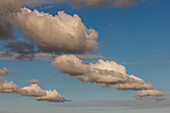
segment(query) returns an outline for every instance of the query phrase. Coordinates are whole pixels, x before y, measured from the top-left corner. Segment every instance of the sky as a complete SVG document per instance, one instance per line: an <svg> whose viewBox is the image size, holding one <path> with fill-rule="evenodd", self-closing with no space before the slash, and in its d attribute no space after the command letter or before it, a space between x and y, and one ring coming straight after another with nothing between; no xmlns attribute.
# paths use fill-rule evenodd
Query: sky
<svg viewBox="0 0 170 113"><path fill-rule="evenodd" d="M0 0L0 101L0 113L78 113L143 113L167 113L170 109L170 90L169 85L170 75L170 48L169 44L170 40L170 1L166 0L75 0L5 0Z"/></svg>

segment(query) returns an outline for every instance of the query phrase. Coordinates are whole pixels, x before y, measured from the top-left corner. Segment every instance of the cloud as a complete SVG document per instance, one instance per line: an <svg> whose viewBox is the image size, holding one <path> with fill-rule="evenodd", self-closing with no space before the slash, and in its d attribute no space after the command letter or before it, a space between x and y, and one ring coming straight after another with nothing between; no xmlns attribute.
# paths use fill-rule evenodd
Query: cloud
<svg viewBox="0 0 170 113"><path fill-rule="evenodd" d="M20 88L16 85L15 84L15 83L11 81L9 82L4 79L1 77L0 78L0 93L17 93L18 92Z"/></svg>
<svg viewBox="0 0 170 113"><path fill-rule="evenodd" d="M75 56L81 59L104 59L106 58L101 55L93 55L88 54L84 55L77 55Z"/></svg>
<svg viewBox="0 0 170 113"><path fill-rule="evenodd" d="M22 88L21 89L19 93L20 95L25 96L38 97L39 96L46 95L46 91L41 89L37 84L31 84L31 86L27 86Z"/></svg>
<svg viewBox="0 0 170 113"><path fill-rule="evenodd" d="M161 96L165 95L161 92L156 90L141 90L143 91L138 91L137 95L135 95L141 97L152 96Z"/></svg>
<svg viewBox="0 0 170 113"><path fill-rule="evenodd" d="M51 61L55 58L54 57L58 56L56 55L45 53L41 53L27 54L20 53L10 52L0 52L0 60L38 60Z"/></svg>
<svg viewBox="0 0 170 113"><path fill-rule="evenodd" d="M37 100L53 102L63 102L68 100L64 100L66 99L60 95L55 89L54 91L48 90L44 90L39 87L38 84L31 84L31 86L26 86L22 88L18 87L13 81L7 81L2 77L0 77L0 93L13 93L18 94L22 96L27 96L32 97Z"/></svg>
<svg viewBox="0 0 170 113"><path fill-rule="evenodd" d="M12 14L17 12L20 11L21 5L22 7L22 0L0 0L0 40L12 40L16 39L16 38L13 33L13 28L12 24L8 21L9 19L12 15Z"/></svg>
<svg viewBox="0 0 170 113"><path fill-rule="evenodd" d="M126 73L126 68L120 64L119 64L114 61L110 61L98 60L98 62L94 64L90 63L88 64L84 64L83 61L78 58L74 55L60 55L62 56L58 56L52 63L53 66L60 68L60 70L61 72L66 74L71 77L73 77L79 79L84 82L91 82L100 83L106 88L110 87L121 90L135 90L148 89L152 89L155 87L149 83L147 83L143 80L133 75L130 75Z"/></svg>
<svg viewBox="0 0 170 113"><path fill-rule="evenodd" d="M3 75L7 75L8 73L8 69L4 67L3 69L0 69L0 76Z"/></svg>
<svg viewBox="0 0 170 113"><path fill-rule="evenodd" d="M87 28L82 22L80 17L76 14L73 16L67 14L62 11L58 12L58 15L53 16L47 13L41 12L34 10L33 12L29 9L25 8L21 8L21 12L17 13L11 21L18 29L22 31L23 34L27 39L32 41L36 43L39 49L39 51L45 52L56 53L81 53L90 52L96 50L97 48L98 43L96 41L98 37L98 33L93 29L87 29Z"/></svg>
<svg viewBox="0 0 170 113"><path fill-rule="evenodd" d="M66 100L55 90L51 91L51 90L47 91L46 90L46 95L42 96L35 97L33 98L39 101L43 101L56 102L61 102L68 101Z"/></svg>
<svg viewBox="0 0 170 113"><path fill-rule="evenodd" d="M6 45L5 44L5 48L9 49L12 53L13 52L25 54L30 53L28 54L33 53L34 53L34 46L35 45L24 42L16 41L18 42L11 42Z"/></svg>
<svg viewBox="0 0 170 113"><path fill-rule="evenodd" d="M13 33L13 28L11 24L6 22L5 23L1 22L1 18L0 21L0 40L15 40L16 38Z"/></svg>
<svg viewBox="0 0 170 113"><path fill-rule="evenodd" d="M27 81L28 83L35 84L41 83L43 82L36 79L32 79L34 80Z"/></svg>

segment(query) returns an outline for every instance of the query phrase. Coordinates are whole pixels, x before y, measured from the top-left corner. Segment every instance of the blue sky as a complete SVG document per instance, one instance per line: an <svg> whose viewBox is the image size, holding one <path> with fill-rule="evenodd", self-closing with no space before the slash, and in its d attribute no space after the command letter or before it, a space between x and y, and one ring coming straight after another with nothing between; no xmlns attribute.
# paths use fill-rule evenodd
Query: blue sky
<svg viewBox="0 0 170 113"><path fill-rule="evenodd" d="M94 28L99 34L97 42L102 45L97 51L86 53L89 54L101 55L124 65L126 68L128 74L132 74L154 85L156 89L166 94L170 93L169 83L170 77L170 48L169 44L170 40L170 12L170 1L166 0L155 0L155 4L143 3L141 2L133 6L125 8L110 7L98 8L89 7L75 8L69 4L66 3L46 4L38 6L25 6L33 10L34 9L56 15L58 11L63 11L70 15L78 14L87 28ZM43 89L56 89L64 98L71 100L71 102L61 103L55 103L36 101L30 98L21 96L14 94L8 94L0 93L0 112L5 113L54 113L58 112L63 113L102 113L104 112L109 113L113 112L120 113L144 113L142 112L151 113L169 113L170 108L166 106L166 108L161 107L156 109L152 108L142 108L138 109L134 108L129 108L129 106L120 107L92 107L83 106L79 107L66 107L67 104L71 105L75 103L82 103L104 101L129 100L135 100L134 96L138 91L121 91L110 88L103 88L93 83L80 82L78 79L69 77L62 73L61 73L59 69L51 65L52 61L36 60L31 61L27 60L8 60L0 59L0 69L6 67L10 70L21 70L23 73L17 73L11 72L7 75L3 76L6 80L15 82L20 87L28 86L30 85L27 80L37 79L44 82L38 85ZM14 29L16 37L22 37L21 33ZM1 41L1 46L8 42ZM4 52L5 50L2 46L0 50ZM49 8L44 6L50 6Z"/></svg>

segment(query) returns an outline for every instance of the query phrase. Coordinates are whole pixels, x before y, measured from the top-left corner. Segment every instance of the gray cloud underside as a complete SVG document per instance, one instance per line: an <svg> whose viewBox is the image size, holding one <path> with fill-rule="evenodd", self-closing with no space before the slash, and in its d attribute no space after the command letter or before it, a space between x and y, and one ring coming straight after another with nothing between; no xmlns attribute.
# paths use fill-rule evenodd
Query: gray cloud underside
<svg viewBox="0 0 170 113"><path fill-rule="evenodd" d="M9 18L10 18L12 14L17 12L21 10L20 9L22 5L22 0L0 0L0 40L15 40L16 38L13 33L13 25L9 22Z"/></svg>
<svg viewBox="0 0 170 113"><path fill-rule="evenodd" d="M39 53L29 54L25 54L14 52L0 52L0 60L41 60L48 61L52 61L59 55L54 54L44 53ZM86 54L82 55L74 55L77 57L81 59L89 60L94 59L106 59L104 56L100 55L95 55ZM88 62L94 62L92 61L85 61ZM18 49L17 51L19 51Z"/></svg>

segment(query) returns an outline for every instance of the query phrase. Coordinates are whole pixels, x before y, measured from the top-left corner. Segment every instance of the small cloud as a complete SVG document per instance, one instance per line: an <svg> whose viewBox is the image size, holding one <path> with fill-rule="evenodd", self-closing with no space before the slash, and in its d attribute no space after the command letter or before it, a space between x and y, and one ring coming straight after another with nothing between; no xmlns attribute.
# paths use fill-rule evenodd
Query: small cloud
<svg viewBox="0 0 170 113"><path fill-rule="evenodd" d="M8 73L8 69L4 67L3 69L0 69L0 76L3 75L7 75Z"/></svg>
<svg viewBox="0 0 170 113"><path fill-rule="evenodd" d="M29 79L27 82L32 84L36 84L41 83L43 82L36 79L34 79L32 80L29 81Z"/></svg>

